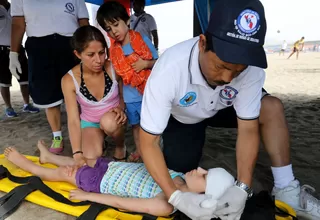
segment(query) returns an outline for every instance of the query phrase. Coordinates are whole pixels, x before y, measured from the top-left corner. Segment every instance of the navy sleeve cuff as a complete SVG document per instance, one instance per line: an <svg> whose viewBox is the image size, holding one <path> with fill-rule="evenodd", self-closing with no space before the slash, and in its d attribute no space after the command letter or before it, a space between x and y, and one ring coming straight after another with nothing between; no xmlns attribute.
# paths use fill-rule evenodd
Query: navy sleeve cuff
<svg viewBox="0 0 320 220"><path fill-rule="evenodd" d="M250 118L252 117L243 117L237 116L239 119L244 120L255 120L259 118L259 116L254 117Z"/></svg>
<svg viewBox="0 0 320 220"><path fill-rule="evenodd" d="M157 136L159 136L163 133L159 133L153 132L149 130L144 128L140 125L141 129L145 131L146 133Z"/></svg>

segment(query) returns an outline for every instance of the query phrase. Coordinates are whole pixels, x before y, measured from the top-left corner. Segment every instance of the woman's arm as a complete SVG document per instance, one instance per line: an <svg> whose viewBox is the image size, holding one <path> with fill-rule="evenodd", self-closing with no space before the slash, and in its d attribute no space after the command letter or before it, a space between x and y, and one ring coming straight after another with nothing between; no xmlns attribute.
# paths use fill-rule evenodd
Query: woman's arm
<svg viewBox="0 0 320 220"><path fill-rule="evenodd" d="M20 16L18 17L12 17L11 40L11 51L14 52L19 52L25 30L26 25L24 16Z"/></svg>
<svg viewBox="0 0 320 220"><path fill-rule="evenodd" d="M166 216L170 215L173 211L173 207L167 202L165 197L162 193L153 198L146 199L138 198L123 198L123 197L106 194L94 193L85 192L81 190L74 190L70 192L70 199L80 200L82 201L87 200L89 201L107 205L117 208L133 212L144 213L156 216Z"/></svg>
<svg viewBox="0 0 320 220"><path fill-rule="evenodd" d="M72 77L68 74L66 74L62 79L62 89L64 97L66 108L68 120L68 127L70 139L71 144L73 153L74 152L79 151L81 151L81 135L80 120L78 106L76 99L76 93L74 83Z"/></svg>
<svg viewBox="0 0 320 220"><path fill-rule="evenodd" d="M116 79L118 83L119 93L120 103L120 107L124 112L125 108L125 105L123 95L123 83L122 78L118 75L116 73ZM111 61L106 61L109 62Z"/></svg>

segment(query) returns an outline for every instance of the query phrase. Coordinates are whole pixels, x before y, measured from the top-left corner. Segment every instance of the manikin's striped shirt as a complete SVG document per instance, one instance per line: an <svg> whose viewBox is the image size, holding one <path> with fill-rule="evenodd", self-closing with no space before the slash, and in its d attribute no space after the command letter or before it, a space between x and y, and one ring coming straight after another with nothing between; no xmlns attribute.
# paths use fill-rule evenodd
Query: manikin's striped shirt
<svg viewBox="0 0 320 220"><path fill-rule="evenodd" d="M146 169L144 163L133 163L113 162L108 163L108 169L101 181L100 188L100 192L102 193L115 195L123 197L138 198L151 198L155 196L163 190L159 187L156 183ZM172 179L178 176L184 178L184 174L176 172L169 170Z"/></svg>

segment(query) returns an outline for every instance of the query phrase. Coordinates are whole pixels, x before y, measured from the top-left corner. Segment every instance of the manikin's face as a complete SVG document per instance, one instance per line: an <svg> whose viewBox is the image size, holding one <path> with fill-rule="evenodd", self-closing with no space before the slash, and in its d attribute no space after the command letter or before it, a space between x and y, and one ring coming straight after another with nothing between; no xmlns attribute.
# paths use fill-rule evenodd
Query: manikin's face
<svg viewBox="0 0 320 220"><path fill-rule="evenodd" d="M185 175L185 180L188 188L191 192L202 193L205 191L206 183L206 176L208 172L200 167L198 167L198 168L188 172Z"/></svg>

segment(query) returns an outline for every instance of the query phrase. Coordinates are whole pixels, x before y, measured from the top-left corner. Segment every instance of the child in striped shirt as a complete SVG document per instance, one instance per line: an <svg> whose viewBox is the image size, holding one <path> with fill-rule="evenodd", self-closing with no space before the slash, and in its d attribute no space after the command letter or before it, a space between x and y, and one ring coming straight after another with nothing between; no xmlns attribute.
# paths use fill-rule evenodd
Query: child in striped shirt
<svg viewBox="0 0 320 220"><path fill-rule="evenodd" d="M73 184L79 188L70 192L70 199L74 199L83 201L87 200L134 212L146 213L156 216L165 216L172 213L174 209L168 202L161 189L148 172L143 163L137 163L117 162L104 158L99 158L96 160L86 160L86 164L81 167L76 167L73 158L69 157L56 155L48 151L46 146L43 141L39 141L38 146L40 153L40 163L49 163L57 165L59 167L54 169L40 166L29 160L21 154L13 147L6 148L4 153L7 159L17 166L26 171L38 176L45 181L63 181ZM227 187L233 185L234 179L230 174L224 171L228 176L227 182L222 178L219 179L220 175L208 177L208 171L199 168L185 174L169 170L172 179L179 190L184 191L197 193L222 194Z"/></svg>

